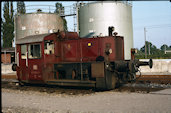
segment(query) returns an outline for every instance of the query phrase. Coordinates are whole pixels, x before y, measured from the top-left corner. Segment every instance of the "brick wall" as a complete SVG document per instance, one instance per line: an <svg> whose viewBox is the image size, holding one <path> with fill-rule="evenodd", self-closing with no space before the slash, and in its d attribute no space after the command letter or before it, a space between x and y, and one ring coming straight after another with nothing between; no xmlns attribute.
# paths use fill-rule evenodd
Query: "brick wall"
<svg viewBox="0 0 171 113"><path fill-rule="evenodd" d="M1 53L1 62L5 64L10 63L11 63L11 54L9 53L5 54L7 55L5 56L6 55Z"/></svg>

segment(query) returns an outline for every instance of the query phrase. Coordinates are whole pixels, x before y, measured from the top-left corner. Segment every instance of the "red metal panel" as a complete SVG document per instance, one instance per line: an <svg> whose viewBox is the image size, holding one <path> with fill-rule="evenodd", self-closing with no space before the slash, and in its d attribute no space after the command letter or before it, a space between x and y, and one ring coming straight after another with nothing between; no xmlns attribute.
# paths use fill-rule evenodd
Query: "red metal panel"
<svg viewBox="0 0 171 113"><path fill-rule="evenodd" d="M97 57L98 55L99 57L99 45L98 40L100 39L94 38L89 38L87 39L83 39L80 41L81 49L81 54L82 52L81 57L83 61L95 61Z"/></svg>
<svg viewBox="0 0 171 113"><path fill-rule="evenodd" d="M116 60L116 51L115 44L116 46L115 38L111 37L105 37L101 39L101 45L102 43L101 48L101 53L106 59L107 55L106 56L105 51L108 47L106 46L110 45L110 47L109 48L113 51L111 52L113 53L109 54L108 58L109 56L109 61L113 61Z"/></svg>
<svg viewBox="0 0 171 113"><path fill-rule="evenodd" d="M43 62L42 64L42 58L38 59L30 59L28 60L29 66L28 64L29 70L29 80L42 80L43 79L42 74L42 68L43 64L42 66Z"/></svg>
<svg viewBox="0 0 171 113"><path fill-rule="evenodd" d="M79 39L79 37L77 33L78 32L60 32L59 35L60 33L60 38L67 39Z"/></svg>
<svg viewBox="0 0 171 113"><path fill-rule="evenodd" d="M56 34L51 34L49 35L43 38L45 39L42 41L47 40L54 40L54 37L56 37Z"/></svg>
<svg viewBox="0 0 171 113"><path fill-rule="evenodd" d="M62 58L63 60L61 61L68 62L75 62L79 60L78 49L78 41L76 40L68 40L61 42L62 50Z"/></svg>
<svg viewBox="0 0 171 113"><path fill-rule="evenodd" d="M124 42L123 37L117 36L116 39L116 47L115 45L116 49L116 60L124 60Z"/></svg>
<svg viewBox="0 0 171 113"><path fill-rule="evenodd" d="M111 48L112 52L108 57L109 57L109 61L122 60L124 59L124 46L123 37L116 36L118 37L107 37L101 38L100 45L101 53L102 57L103 55L106 59L107 55L105 53L106 47L107 49L107 44L111 46L108 48Z"/></svg>
<svg viewBox="0 0 171 113"><path fill-rule="evenodd" d="M121 37L101 37L97 38L90 38L86 39L88 38L82 39L80 40L81 54L81 59L82 57L83 61L95 61L98 56L102 56L106 59L105 60L113 61L118 60L123 60L124 58L124 45L123 38ZM105 52L108 49L111 49L112 54L111 52L108 56Z"/></svg>

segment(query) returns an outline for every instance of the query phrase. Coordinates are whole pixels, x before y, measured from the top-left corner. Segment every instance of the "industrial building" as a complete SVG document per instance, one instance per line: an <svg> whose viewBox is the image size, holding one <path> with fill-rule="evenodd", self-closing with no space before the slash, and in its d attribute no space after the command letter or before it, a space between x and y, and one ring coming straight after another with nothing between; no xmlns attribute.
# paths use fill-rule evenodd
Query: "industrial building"
<svg viewBox="0 0 171 113"><path fill-rule="evenodd" d="M1 51L1 63L8 64L16 62L15 61L15 47L10 47L12 48L2 48Z"/></svg>

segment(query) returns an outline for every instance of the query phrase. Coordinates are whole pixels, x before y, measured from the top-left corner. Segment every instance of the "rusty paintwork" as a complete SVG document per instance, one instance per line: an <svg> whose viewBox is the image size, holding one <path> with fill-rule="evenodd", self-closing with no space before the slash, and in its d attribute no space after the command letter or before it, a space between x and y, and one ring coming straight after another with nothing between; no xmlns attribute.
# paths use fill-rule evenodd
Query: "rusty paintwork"
<svg viewBox="0 0 171 113"><path fill-rule="evenodd" d="M135 79L135 74L138 70L138 66L147 65L153 64L148 62L142 62L135 60L124 61L124 42L123 37L119 36L110 36L94 38L80 38L76 33L70 32L58 32L47 35L39 35L40 40L36 39L32 40L35 36L30 37L31 42L19 43L17 45L17 53L19 57L19 66L17 66L17 72L18 80L25 82L32 83L41 83L62 85L83 86L95 86L96 88L109 89L114 89L116 82L120 81L127 82L131 81ZM21 59L21 46L26 45L27 51L25 52L29 52L30 45L37 45L38 43L40 46L40 51L37 51L42 55L38 58L29 58L28 54L26 59Z"/></svg>

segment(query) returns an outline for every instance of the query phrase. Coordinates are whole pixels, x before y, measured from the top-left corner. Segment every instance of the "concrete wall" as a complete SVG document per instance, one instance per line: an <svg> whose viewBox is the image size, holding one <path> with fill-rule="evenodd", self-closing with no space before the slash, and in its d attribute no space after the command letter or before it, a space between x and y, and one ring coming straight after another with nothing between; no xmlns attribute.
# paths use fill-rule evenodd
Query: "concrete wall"
<svg viewBox="0 0 171 113"><path fill-rule="evenodd" d="M146 74L147 76L147 74L158 75L171 75L171 59L153 59L153 66L151 70L149 67L150 66L141 66L140 69L142 73L142 74ZM140 59L140 61L149 61L149 59Z"/></svg>
<svg viewBox="0 0 171 113"><path fill-rule="evenodd" d="M1 62L1 74L15 74L16 72L17 71L13 71L12 68L12 64L2 64Z"/></svg>
<svg viewBox="0 0 171 113"><path fill-rule="evenodd" d="M140 69L142 74L147 75L171 75L171 59L153 59L153 66L151 70L149 67L150 66L141 66ZM1 64L1 72L2 74L17 73L13 71L12 70L12 64ZM149 61L149 59L140 59L140 61ZM137 74L139 74L138 72Z"/></svg>

